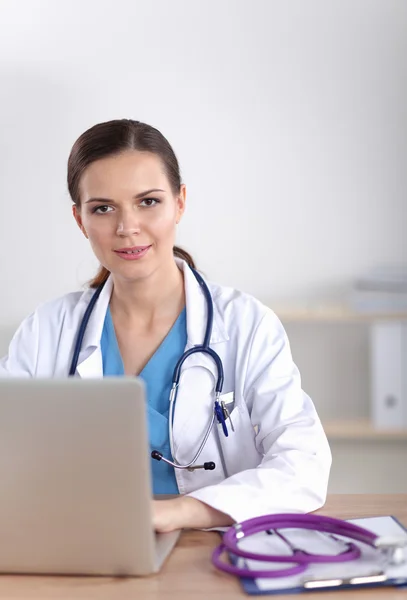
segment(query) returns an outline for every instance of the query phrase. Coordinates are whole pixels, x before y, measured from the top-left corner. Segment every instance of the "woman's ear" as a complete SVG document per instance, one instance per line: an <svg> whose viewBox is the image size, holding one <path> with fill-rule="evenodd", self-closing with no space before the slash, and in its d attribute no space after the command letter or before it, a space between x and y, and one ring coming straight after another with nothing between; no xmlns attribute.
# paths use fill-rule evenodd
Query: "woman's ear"
<svg viewBox="0 0 407 600"><path fill-rule="evenodd" d="M82 222L80 211L80 210L75 203L72 208L72 212L76 222L78 226L86 238L88 239L88 236Z"/></svg>
<svg viewBox="0 0 407 600"><path fill-rule="evenodd" d="M180 222L185 210L186 200L186 187L183 183L180 187L180 191L177 200L176 225Z"/></svg>

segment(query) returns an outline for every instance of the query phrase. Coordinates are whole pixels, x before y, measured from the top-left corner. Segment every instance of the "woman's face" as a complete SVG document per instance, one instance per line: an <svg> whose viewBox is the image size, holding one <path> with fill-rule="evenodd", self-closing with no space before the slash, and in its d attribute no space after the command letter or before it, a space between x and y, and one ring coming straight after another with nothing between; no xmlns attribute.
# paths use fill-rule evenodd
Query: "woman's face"
<svg viewBox="0 0 407 600"><path fill-rule="evenodd" d="M178 196L174 195L160 158L150 152L128 151L121 154L98 160L87 167L82 176L79 185L80 207L73 206L73 214L81 230L88 239L99 262L115 276L128 280L134 280L147 277L160 268L167 268L173 259L173 247L175 240L176 225L180 220L184 211L186 195L185 186L181 186Z"/></svg>

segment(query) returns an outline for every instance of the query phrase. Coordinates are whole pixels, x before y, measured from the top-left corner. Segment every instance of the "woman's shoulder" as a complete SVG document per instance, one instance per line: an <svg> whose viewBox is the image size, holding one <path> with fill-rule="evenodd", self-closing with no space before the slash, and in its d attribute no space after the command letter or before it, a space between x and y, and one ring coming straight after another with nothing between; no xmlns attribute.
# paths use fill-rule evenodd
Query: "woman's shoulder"
<svg viewBox="0 0 407 600"><path fill-rule="evenodd" d="M250 322L251 326L262 323L271 324L279 329L282 328L281 322L273 310L251 294L229 286L225 286L212 282L208 282L208 284L214 304L220 313L224 318L245 319L246 323Z"/></svg>
<svg viewBox="0 0 407 600"><path fill-rule="evenodd" d="M37 306L35 313L37 317L40 321L44 321L55 322L55 320L68 320L78 314L83 312L88 304L94 290L87 288L88 289L70 292L44 302Z"/></svg>
<svg viewBox="0 0 407 600"><path fill-rule="evenodd" d="M0 362L0 376L19 374L34 376L40 372L48 374L52 372L52 364L49 360L49 356L56 355L58 345L61 340L62 327L67 331L68 339L77 328L77 324L86 308L88 301L93 289L69 293L38 305L36 309L21 322L10 342L8 353ZM44 371L38 371L39 346L46 351L40 354L45 358L46 365Z"/></svg>

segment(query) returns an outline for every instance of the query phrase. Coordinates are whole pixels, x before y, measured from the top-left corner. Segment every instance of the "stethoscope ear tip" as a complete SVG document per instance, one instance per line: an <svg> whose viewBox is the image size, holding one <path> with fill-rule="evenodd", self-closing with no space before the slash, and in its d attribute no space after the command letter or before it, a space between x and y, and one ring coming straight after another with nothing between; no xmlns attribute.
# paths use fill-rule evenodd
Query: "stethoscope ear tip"
<svg viewBox="0 0 407 600"><path fill-rule="evenodd" d="M212 461L208 462L205 462L204 465L204 470L214 470L216 466L214 462Z"/></svg>
<svg viewBox="0 0 407 600"><path fill-rule="evenodd" d="M151 453L151 458L152 458L159 461L162 459L162 454L156 450L153 450Z"/></svg>

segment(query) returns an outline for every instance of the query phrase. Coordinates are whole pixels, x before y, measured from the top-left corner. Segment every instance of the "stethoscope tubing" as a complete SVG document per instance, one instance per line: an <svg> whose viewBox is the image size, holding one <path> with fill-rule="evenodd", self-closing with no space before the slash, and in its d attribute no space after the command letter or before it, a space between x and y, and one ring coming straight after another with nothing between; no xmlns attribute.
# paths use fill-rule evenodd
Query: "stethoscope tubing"
<svg viewBox="0 0 407 600"><path fill-rule="evenodd" d="M153 449L152 455L159 460L163 460L175 468L184 469L191 469L201 454L212 431L216 416L221 424L224 434L228 437L228 430L219 403L219 398L223 388L224 376L223 364L218 354L210 348L210 341L213 325L214 311L212 298L208 286L200 274L191 267L193 273L200 286L205 297L207 308L207 320L203 344L195 346L187 350L178 360L173 373L169 412L169 431L170 445L173 461L165 458ZM181 370L184 363L190 356L197 353L207 354L216 364L217 372L217 379L215 389L215 400L213 413L200 445L193 459L187 464L180 464L174 454L173 424L174 410L181 374ZM81 322L75 342L73 354L68 376L74 376L77 368L79 356L88 322L106 281L106 279L95 291L87 307ZM215 467L214 463L204 463L210 466L210 471Z"/></svg>
<svg viewBox="0 0 407 600"><path fill-rule="evenodd" d="M215 414L216 413L212 412L211 419L210 423L206 430L202 441L194 457L189 463L184 465L179 463L176 458L174 445L173 426L173 416L175 401L175 399L170 401L169 416L169 433L171 454L174 460L172 461L167 460L167 463L177 468L184 469L189 469L196 463L204 448L211 432L212 431L215 419Z"/></svg>

